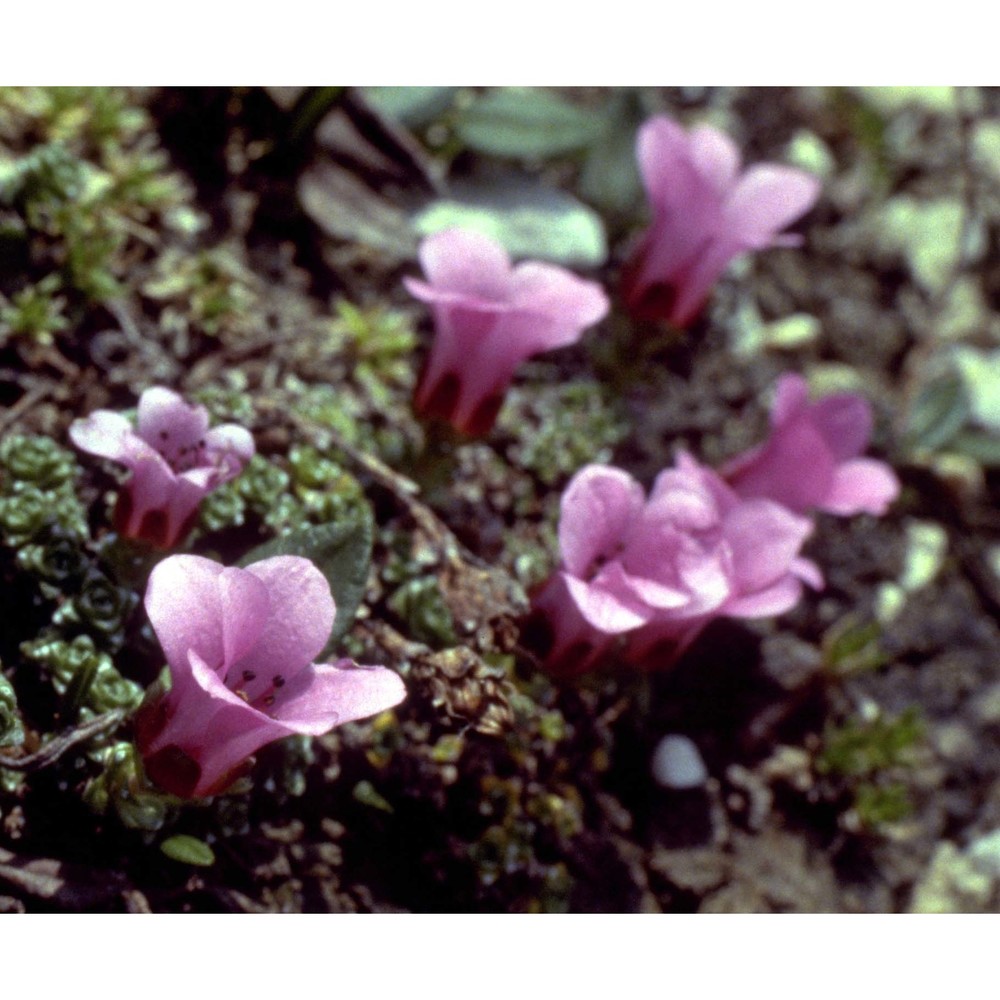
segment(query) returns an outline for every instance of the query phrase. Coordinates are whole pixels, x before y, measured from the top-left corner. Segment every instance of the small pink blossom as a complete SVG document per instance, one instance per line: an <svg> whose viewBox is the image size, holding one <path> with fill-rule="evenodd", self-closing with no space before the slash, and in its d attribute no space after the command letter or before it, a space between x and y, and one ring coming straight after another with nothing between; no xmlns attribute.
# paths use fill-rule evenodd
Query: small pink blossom
<svg viewBox="0 0 1000 1000"><path fill-rule="evenodd" d="M811 531L813 523L766 499L742 500L711 470L682 453L675 467L660 473L647 500L640 484L622 470L600 465L586 466L573 477L562 497L559 539L563 566L535 601L552 626L555 639L547 660L560 673L577 672L573 657L586 669L609 644L608 637L629 634L628 658L639 660L652 643L670 637L678 654L713 618L721 616L754 618L782 613L799 601L803 581L817 588L823 585L818 567L798 554Z"/></svg>
<svg viewBox="0 0 1000 1000"><path fill-rule="evenodd" d="M145 607L165 654L172 678L171 691L140 711L136 724L136 739L150 777L169 792L186 798L216 794L230 784L244 760L265 744L292 734L321 735L339 724L376 714L403 701L406 691L399 676L385 667L361 667L344 658L331 665L312 663L329 638L337 610L326 579L308 559L291 556L272 557L244 568L228 568L198 556L176 555L163 560L152 570L145 598Z"/></svg>
<svg viewBox="0 0 1000 1000"><path fill-rule="evenodd" d="M206 407L187 404L179 395L161 386L144 390L139 401L135 428L122 414L100 409L84 419L75 420L68 431L72 442L81 450L125 465L132 473L120 492L115 513L115 528L124 535L164 549L175 545L191 528L202 498L236 476L254 453L254 441L248 430L231 423L210 429Z"/></svg>
<svg viewBox="0 0 1000 1000"><path fill-rule="evenodd" d="M796 168L767 163L755 165L740 173L740 153L729 136L710 126L699 126L687 131L664 115L647 121L639 131L636 154L654 218L623 274L623 297L630 312L641 319L663 319L680 328L689 324L699 313L711 288L732 259L745 252L776 246L794 246L801 242L800 237L780 232L812 208L821 191L818 179Z"/></svg>
<svg viewBox="0 0 1000 1000"><path fill-rule="evenodd" d="M425 417L442 419L466 435L483 435L491 429L507 389L520 363L535 354L576 343L585 328L600 321L608 312L608 300L600 286L551 264L527 260L513 267L505 249L487 237L472 231L449 229L425 238L418 254L427 281L409 277L403 280L410 294L432 306L436 335L415 395L415 409Z"/></svg>
<svg viewBox="0 0 1000 1000"><path fill-rule="evenodd" d="M767 442L735 458L721 472L734 491L742 497L765 497L803 514L815 509L841 515L863 513L882 515L899 494L899 481L889 466L878 460L859 457L869 444L873 421L871 407L862 397L849 393L833 394L809 404L807 383L800 375L786 374L779 380L771 413L772 433Z"/></svg>

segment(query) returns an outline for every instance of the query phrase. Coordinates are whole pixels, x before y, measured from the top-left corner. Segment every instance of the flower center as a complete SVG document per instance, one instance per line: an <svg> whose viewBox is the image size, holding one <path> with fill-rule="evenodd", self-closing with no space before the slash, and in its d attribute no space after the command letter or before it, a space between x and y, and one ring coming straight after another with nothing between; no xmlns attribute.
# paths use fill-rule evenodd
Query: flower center
<svg viewBox="0 0 1000 1000"><path fill-rule="evenodd" d="M156 441L152 442L154 447L167 462L175 473L179 474L190 470L216 464L215 457L206 451L207 446L204 438L193 440L188 439L176 440L167 429L160 431Z"/></svg>
<svg viewBox="0 0 1000 1000"><path fill-rule="evenodd" d="M276 692L284 686L286 681L282 675L276 674L271 677L268 682L261 684L256 683L258 676L254 671L244 669L234 682L227 678L227 686L239 697L252 707L267 714L267 710L276 702Z"/></svg>

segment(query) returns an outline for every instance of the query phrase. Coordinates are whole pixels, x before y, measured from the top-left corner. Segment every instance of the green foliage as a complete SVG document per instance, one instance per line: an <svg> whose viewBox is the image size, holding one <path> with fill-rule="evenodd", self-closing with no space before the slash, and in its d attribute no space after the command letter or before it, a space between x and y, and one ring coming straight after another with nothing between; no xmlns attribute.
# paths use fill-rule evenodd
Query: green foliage
<svg viewBox="0 0 1000 1000"><path fill-rule="evenodd" d="M154 276L143 285L143 293L164 304L165 310L161 320L167 326L191 326L210 336L229 334L241 335L251 333L259 321L255 316L257 300L252 284L252 278L232 248L221 246L191 254L175 248L169 249L159 258Z"/></svg>
<svg viewBox="0 0 1000 1000"><path fill-rule="evenodd" d="M336 618L326 651L332 651L352 623L365 592L371 556L374 522L370 508L366 505L355 508L350 516L334 523L307 526L284 534L252 550L239 563L243 566L278 555L297 555L311 560L321 571L329 583L337 608Z"/></svg>
<svg viewBox="0 0 1000 1000"><path fill-rule="evenodd" d="M395 388L410 391L415 380L412 360L417 339L410 317L382 306L359 307L341 298L335 304L335 317L328 329L328 346L338 352L346 365L349 377L363 389L377 410L385 410L394 401L389 390Z"/></svg>
<svg viewBox="0 0 1000 1000"><path fill-rule="evenodd" d="M828 729L824 736L823 748L816 761L818 771L850 778L868 777L886 769L906 763L906 754L923 736L924 729L918 708L910 708L894 718L879 717L869 722L851 719L839 727Z"/></svg>
<svg viewBox="0 0 1000 1000"><path fill-rule="evenodd" d="M868 783L863 783L856 788L854 809L864 827L871 830L876 830L888 824L896 823L908 817L914 811L908 790L904 784L894 783L883 785Z"/></svg>
<svg viewBox="0 0 1000 1000"><path fill-rule="evenodd" d="M128 260L135 261L153 242L146 224L154 214L166 220L189 198L189 191L156 147L150 119L123 91L103 88L5 88L0 91L0 203L12 212L4 227L9 238L32 240L32 258L43 271L39 292L5 306L1 324L43 344L67 327L61 317L62 303L54 297L58 282L94 301L106 301L121 294L120 280Z"/></svg>
<svg viewBox="0 0 1000 1000"><path fill-rule="evenodd" d="M408 581L397 588L388 601L388 607L406 623L408 634L417 640L438 649L452 647L458 643L451 614L443 599L437 579L433 576L423 576Z"/></svg>
<svg viewBox="0 0 1000 1000"><path fill-rule="evenodd" d="M117 742L106 748L99 757L103 768L101 774L89 782L84 792L84 799L93 811L103 816L112 807L123 824L129 828L152 832L160 829L165 823L175 801L155 789L146 778L140 755L131 742Z"/></svg>
<svg viewBox="0 0 1000 1000"><path fill-rule="evenodd" d="M5 545L18 549L18 562L29 570L34 567L42 578L58 581L71 573L77 558L72 550L89 537L86 513L75 492L75 482L80 470L73 455L48 438L11 435L0 441L0 534Z"/></svg>
<svg viewBox="0 0 1000 1000"><path fill-rule="evenodd" d="M117 671L109 654L98 649L90 635L78 635L70 641L51 632L32 640L22 643L21 652L28 659L46 668L54 688L63 698L63 715L67 720L72 719L79 713L81 718L86 719L117 708L136 709L143 698L143 689L137 684L125 678Z"/></svg>
<svg viewBox="0 0 1000 1000"><path fill-rule="evenodd" d="M202 503L200 510L201 523L208 530L216 530L244 523L246 511L250 510L269 526L277 530L287 522L290 478L287 472L260 454L254 455L235 479L212 492Z"/></svg>
<svg viewBox="0 0 1000 1000"><path fill-rule="evenodd" d="M34 285L30 285L16 293L9 302L0 294L0 346L9 338L22 338L32 343L45 346L53 343L55 334L66 329L69 324L63 313L67 299L56 294L62 288L59 275L50 274Z"/></svg>
<svg viewBox="0 0 1000 1000"><path fill-rule="evenodd" d="M298 445L289 450L289 459L295 496L310 520L319 524L330 523L353 517L367 505L362 488L355 478L346 472L335 462L322 454L314 447Z"/></svg>
<svg viewBox="0 0 1000 1000"><path fill-rule="evenodd" d="M0 747L20 746L24 739L24 732L17 706L17 700L13 687L4 675L0 672Z"/></svg>
<svg viewBox="0 0 1000 1000"><path fill-rule="evenodd" d="M553 486L563 481L588 462L606 462L610 460L615 445L625 438L628 429L618 404L598 382L576 381L563 384L513 389L499 417L498 427L516 440L507 450L507 457L515 466L529 470L546 486Z"/></svg>
<svg viewBox="0 0 1000 1000"><path fill-rule="evenodd" d="M76 478L79 468L73 453L61 447L49 437L9 435L0 442L0 465L13 479L47 489L70 483Z"/></svg>
<svg viewBox="0 0 1000 1000"><path fill-rule="evenodd" d="M54 620L58 623L69 621L82 624L90 630L109 635L121 630L128 615L137 601L137 596L131 591L116 585L106 574L96 569L90 569L85 575L79 592L66 604L62 607Z"/></svg>
<svg viewBox="0 0 1000 1000"><path fill-rule="evenodd" d="M878 621L865 619L850 614L837 622L827 630L822 639L823 662L828 671L841 677L879 668L889 661L880 644L881 627Z"/></svg>

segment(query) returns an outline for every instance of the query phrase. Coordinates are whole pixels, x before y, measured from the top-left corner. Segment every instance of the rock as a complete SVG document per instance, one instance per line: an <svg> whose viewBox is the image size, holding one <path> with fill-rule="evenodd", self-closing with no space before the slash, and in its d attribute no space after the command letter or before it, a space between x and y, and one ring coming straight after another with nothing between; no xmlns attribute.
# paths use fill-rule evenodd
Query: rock
<svg viewBox="0 0 1000 1000"><path fill-rule="evenodd" d="M709 777L708 772L696 745L686 736L673 734L662 737L654 752L651 765L654 778L662 786L674 789L691 789L701 787Z"/></svg>

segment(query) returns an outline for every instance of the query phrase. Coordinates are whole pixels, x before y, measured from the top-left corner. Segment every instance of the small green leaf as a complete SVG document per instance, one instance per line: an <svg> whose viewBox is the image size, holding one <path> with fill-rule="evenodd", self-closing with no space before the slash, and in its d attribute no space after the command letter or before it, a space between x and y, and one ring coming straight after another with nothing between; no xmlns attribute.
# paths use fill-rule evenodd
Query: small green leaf
<svg viewBox="0 0 1000 1000"><path fill-rule="evenodd" d="M393 806L377 791L370 781L362 780L355 785L352 794L355 799L362 804L388 813L394 813Z"/></svg>
<svg viewBox="0 0 1000 1000"><path fill-rule="evenodd" d="M455 189L454 197L433 202L416 215L413 221L418 232L424 236L452 227L466 228L480 232L498 241L515 258L543 259L562 264L589 267L601 266L607 258L608 248L602 220L596 212L565 192L546 186L531 178L518 175L493 180L487 185Z"/></svg>
<svg viewBox="0 0 1000 1000"><path fill-rule="evenodd" d="M368 104L387 117L411 128L422 128L441 116L452 106L458 87L448 87L416 86L412 87L399 86L395 87L368 87L362 88L363 95Z"/></svg>
<svg viewBox="0 0 1000 1000"><path fill-rule="evenodd" d="M341 521L319 525L310 525L278 537L252 550L239 562L242 567L277 555L296 555L310 560L317 566L329 583L336 605L336 619L326 651L331 650L351 625L365 592L370 562L374 528L370 507L365 503Z"/></svg>
<svg viewBox="0 0 1000 1000"><path fill-rule="evenodd" d="M935 450L942 448L957 434L970 416L970 408L962 378L956 373L946 373L934 379L923 388L911 408L908 422L907 437L911 447L920 449Z"/></svg>
<svg viewBox="0 0 1000 1000"><path fill-rule="evenodd" d="M536 88L508 87L490 91L463 112L457 123L458 135L469 148L484 154L514 158L528 158L557 156L587 147L601 135L600 118L592 112L572 104L550 91Z"/></svg>
<svg viewBox="0 0 1000 1000"><path fill-rule="evenodd" d="M211 866L215 861L214 853L208 844L190 835L179 834L171 837L162 842L160 846L161 851L169 858L178 862L203 867Z"/></svg>

